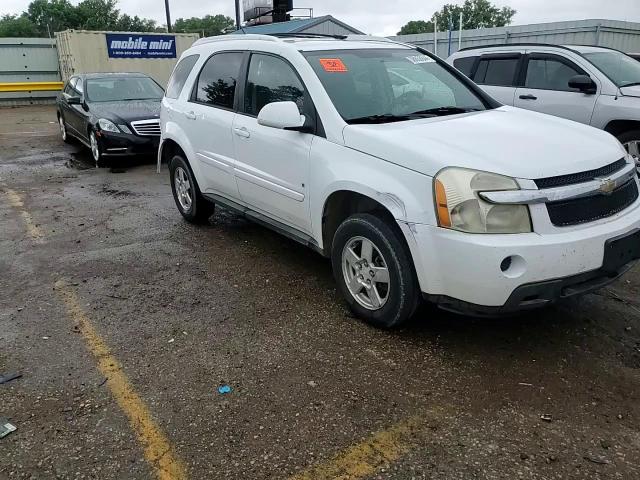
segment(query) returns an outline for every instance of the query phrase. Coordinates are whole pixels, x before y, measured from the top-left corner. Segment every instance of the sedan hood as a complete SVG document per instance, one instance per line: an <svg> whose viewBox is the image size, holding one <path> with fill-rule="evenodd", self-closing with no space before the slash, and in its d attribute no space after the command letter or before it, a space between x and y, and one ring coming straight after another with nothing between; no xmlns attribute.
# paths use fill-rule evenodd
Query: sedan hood
<svg viewBox="0 0 640 480"><path fill-rule="evenodd" d="M121 124L138 120L158 118L159 119L161 100L138 100L134 101L98 102L89 104L90 111L93 115L99 118L105 118Z"/></svg>
<svg viewBox="0 0 640 480"><path fill-rule="evenodd" d="M624 149L609 133L587 126L555 117L510 107L502 107L498 109L452 116L374 125L348 125L343 132L346 146L433 177L440 170L448 166L455 166L492 172L513 177L534 179L596 169L620 159L625 155Z"/></svg>
<svg viewBox="0 0 640 480"><path fill-rule="evenodd" d="M625 96L638 97L640 97L640 85L632 85L634 86L625 87L621 87L620 89L621 93Z"/></svg>

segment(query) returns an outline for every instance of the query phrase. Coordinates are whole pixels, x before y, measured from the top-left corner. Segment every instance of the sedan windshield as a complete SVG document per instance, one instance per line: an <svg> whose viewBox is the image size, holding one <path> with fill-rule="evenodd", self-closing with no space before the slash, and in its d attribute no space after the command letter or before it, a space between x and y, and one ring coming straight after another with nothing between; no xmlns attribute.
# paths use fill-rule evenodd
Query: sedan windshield
<svg viewBox="0 0 640 480"><path fill-rule="evenodd" d="M622 87L640 84L640 62L623 53L616 51L607 51L603 52L594 52L582 54L614 82L618 87Z"/></svg>
<svg viewBox="0 0 640 480"><path fill-rule="evenodd" d="M161 87L149 77L117 77L113 78L106 78L88 79L86 85L88 102L106 102L136 100L158 100L162 99L164 93Z"/></svg>
<svg viewBox="0 0 640 480"><path fill-rule="evenodd" d="M432 58L412 49L363 49L359 50L340 50L304 53L316 73L339 113L347 123L382 123L456 114L487 109L481 98Z"/></svg>

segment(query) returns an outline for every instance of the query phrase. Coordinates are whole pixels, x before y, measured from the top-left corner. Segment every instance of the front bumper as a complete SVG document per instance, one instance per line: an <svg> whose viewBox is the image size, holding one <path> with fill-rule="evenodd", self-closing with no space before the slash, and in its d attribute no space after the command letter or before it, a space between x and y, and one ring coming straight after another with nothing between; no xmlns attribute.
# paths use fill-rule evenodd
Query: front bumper
<svg viewBox="0 0 640 480"><path fill-rule="evenodd" d="M103 155L110 156L148 155L155 155L159 149L160 136L141 136L130 134L107 132L101 131L100 136Z"/></svg>
<svg viewBox="0 0 640 480"><path fill-rule="evenodd" d="M586 227L542 235L534 233L510 235L472 235L423 224L404 224L402 227L410 247L423 295L429 300L449 310L484 315L507 313L544 306L557 300L595 290L613 281L629 269L635 260L634 255L605 263L605 247L609 242L629 235L640 228L640 201L631 207L606 221Z"/></svg>

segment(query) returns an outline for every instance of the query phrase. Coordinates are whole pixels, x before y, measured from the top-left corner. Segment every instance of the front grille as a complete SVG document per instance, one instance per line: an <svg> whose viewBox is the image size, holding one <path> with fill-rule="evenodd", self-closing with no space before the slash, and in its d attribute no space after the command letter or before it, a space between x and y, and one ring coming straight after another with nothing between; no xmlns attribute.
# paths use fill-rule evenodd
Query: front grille
<svg viewBox="0 0 640 480"><path fill-rule="evenodd" d="M631 205L638 199L639 193L635 178L633 178L614 191L609 195L600 194L576 199L553 202L546 203L551 222L556 226L562 227L580 224L594 221L612 216L622 211Z"/></svg>
<svg viewBox="0 0 640 480"><path fill-rule="evenodd" d="M160 121L157 119L150 119L148 120L142 120L131 122L131 126L136 134L142 136L161 136Z"/></svg>
<svg viewBox="0 0 640 480"><path fill-rule="evenodd" d="M551 188L575 184L587 182L599 177L604 177L612 174L622 169L626 164L626 159L620 159L620 160L605 166L598 169L572 174L545 178L534 180L539 189Z"/></svg>

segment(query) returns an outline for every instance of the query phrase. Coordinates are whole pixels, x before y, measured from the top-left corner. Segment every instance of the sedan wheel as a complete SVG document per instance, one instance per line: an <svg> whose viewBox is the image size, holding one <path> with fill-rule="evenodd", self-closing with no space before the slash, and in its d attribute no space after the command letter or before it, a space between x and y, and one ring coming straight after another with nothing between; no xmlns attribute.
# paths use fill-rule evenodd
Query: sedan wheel
<svg viewBox="0 0 640 480"><path fill-rule="evenodd" d="M63 141L66 142L68 138L65 124L64 120L61 115L59 118L59 124L61 135Z"/></svg>
<svg viewBox="0 0 640 480"><path fill-rule="evenodd" d="M90 145L92 156L95 162L96 167L100 167L102 162L102 155L100 150L100 146L97 138L95 132L91 131L89 136L90 138Z"/></svg>

